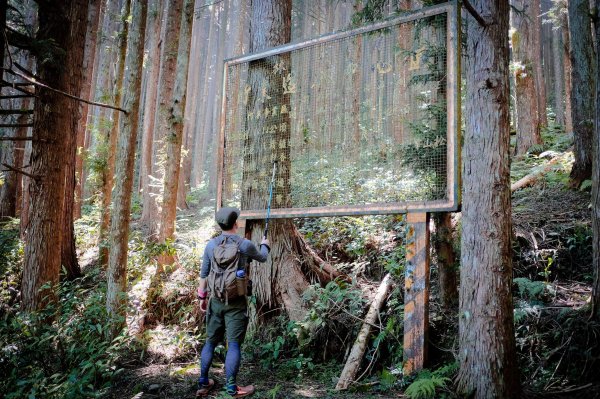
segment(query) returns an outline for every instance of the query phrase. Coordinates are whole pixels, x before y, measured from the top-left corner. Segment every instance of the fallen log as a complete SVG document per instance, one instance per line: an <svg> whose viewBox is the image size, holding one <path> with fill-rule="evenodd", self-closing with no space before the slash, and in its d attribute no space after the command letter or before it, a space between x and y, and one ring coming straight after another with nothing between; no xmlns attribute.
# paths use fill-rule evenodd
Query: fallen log
<svg viewBox="0 0 600 399"><path fill-rule="evenodd" d="M363 357L365 352L372 326L375 322L386 297L392 285L392 280L389 272L382 281L372 302L360 331L353 346L344 368L335 387L336 390L345 390L355 379Z"/></svg>
<svg viewBox="0 0 600 399"><path fill-rule="evenodd" d="M511 185L511 193L526 187L534 184L537 180L539 178L550 171L557 162L562 158L563 154L562 154L553 158L541 166L537 168L531 173L527 175L520 179L516 182Z"/></svg>

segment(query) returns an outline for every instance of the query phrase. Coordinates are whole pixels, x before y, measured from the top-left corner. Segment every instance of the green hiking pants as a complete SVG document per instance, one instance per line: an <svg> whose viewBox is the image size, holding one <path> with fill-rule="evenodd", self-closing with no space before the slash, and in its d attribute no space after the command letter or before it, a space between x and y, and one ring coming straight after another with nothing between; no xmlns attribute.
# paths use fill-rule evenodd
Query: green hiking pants
<svg viewBox="0 0 600 399"><path fill-rule="evenodd" d="M239 297L228 301L228 305L215 298L211 298L206 318L207 332L207 339L216 345L223 341L224 336L228 342L237 342L241 345L243 343L248 323L248 317L246 297Z"/></svg>

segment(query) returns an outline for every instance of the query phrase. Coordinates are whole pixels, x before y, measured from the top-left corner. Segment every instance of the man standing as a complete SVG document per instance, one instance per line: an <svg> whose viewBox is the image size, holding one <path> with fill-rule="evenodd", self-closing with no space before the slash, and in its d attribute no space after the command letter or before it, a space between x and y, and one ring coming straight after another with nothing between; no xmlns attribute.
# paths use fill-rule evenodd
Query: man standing
<svg viewBox="0 0 600 399"><path fill-rule="evenodd" d="M247 304L245 295L224 298L218 296L215 288L211 286L210 282L215 280L214 274L218 268L223 270L215 256L215 250L222 248L229 242L235 242L234 249L237 253L235 257L238 273L245 269L250 260L255 260L262 263L266 261L270 250L269 242L265 237L258 248L251 241L236 235L240 210L236 208L225 207L220 209L216 215L216 221L223 231L221 235L209 241L205 249L202 263L198 293L201 304L201 311L206 313L207 339L201 353L201 370L196 397L206 396L214 386L214 381L208 378L208 372L211 365L215 347L226 337L228 349L225 362L226 376L226 390L234 398L244 397L254 393L254 386L250 385L244 387L236 385L236 379L240 364L241 356L240 348L243 342L248 322ZM218 278L223 278L220 272ZM208 301L209 293L211 297Z"/></svg>

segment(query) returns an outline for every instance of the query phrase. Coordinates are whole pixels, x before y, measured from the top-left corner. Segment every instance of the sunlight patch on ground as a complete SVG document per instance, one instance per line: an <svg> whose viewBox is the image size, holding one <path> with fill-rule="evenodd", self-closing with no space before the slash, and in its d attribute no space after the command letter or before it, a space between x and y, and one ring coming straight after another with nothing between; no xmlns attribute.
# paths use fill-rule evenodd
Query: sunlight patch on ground
<svg viewBox="0 0 600 399"><path fill-rule="evenodd" d="M179 356L189 351L189 340L190 338L186 332L181 330L178 326L172 326L158 325L153 330L149 330L145 333L148 339L147 348L147 352L152 355L163 359L169 363L176 359Z"/></svg>

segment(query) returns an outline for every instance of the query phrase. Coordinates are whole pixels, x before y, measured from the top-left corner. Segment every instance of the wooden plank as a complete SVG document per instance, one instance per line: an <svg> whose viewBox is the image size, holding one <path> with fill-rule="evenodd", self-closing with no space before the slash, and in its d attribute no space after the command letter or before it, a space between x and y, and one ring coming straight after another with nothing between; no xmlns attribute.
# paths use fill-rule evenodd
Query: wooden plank
<svg viewBox="0 0 600 399"><path fill-rule="evenodd" d="M407 217L408 229L405 273L404 320L404 376L422 370L427 359L427 340L429 321L428 307L429 303L429 272L430 268L429 241L429 215L425 213L408 213Z"/></svg>

